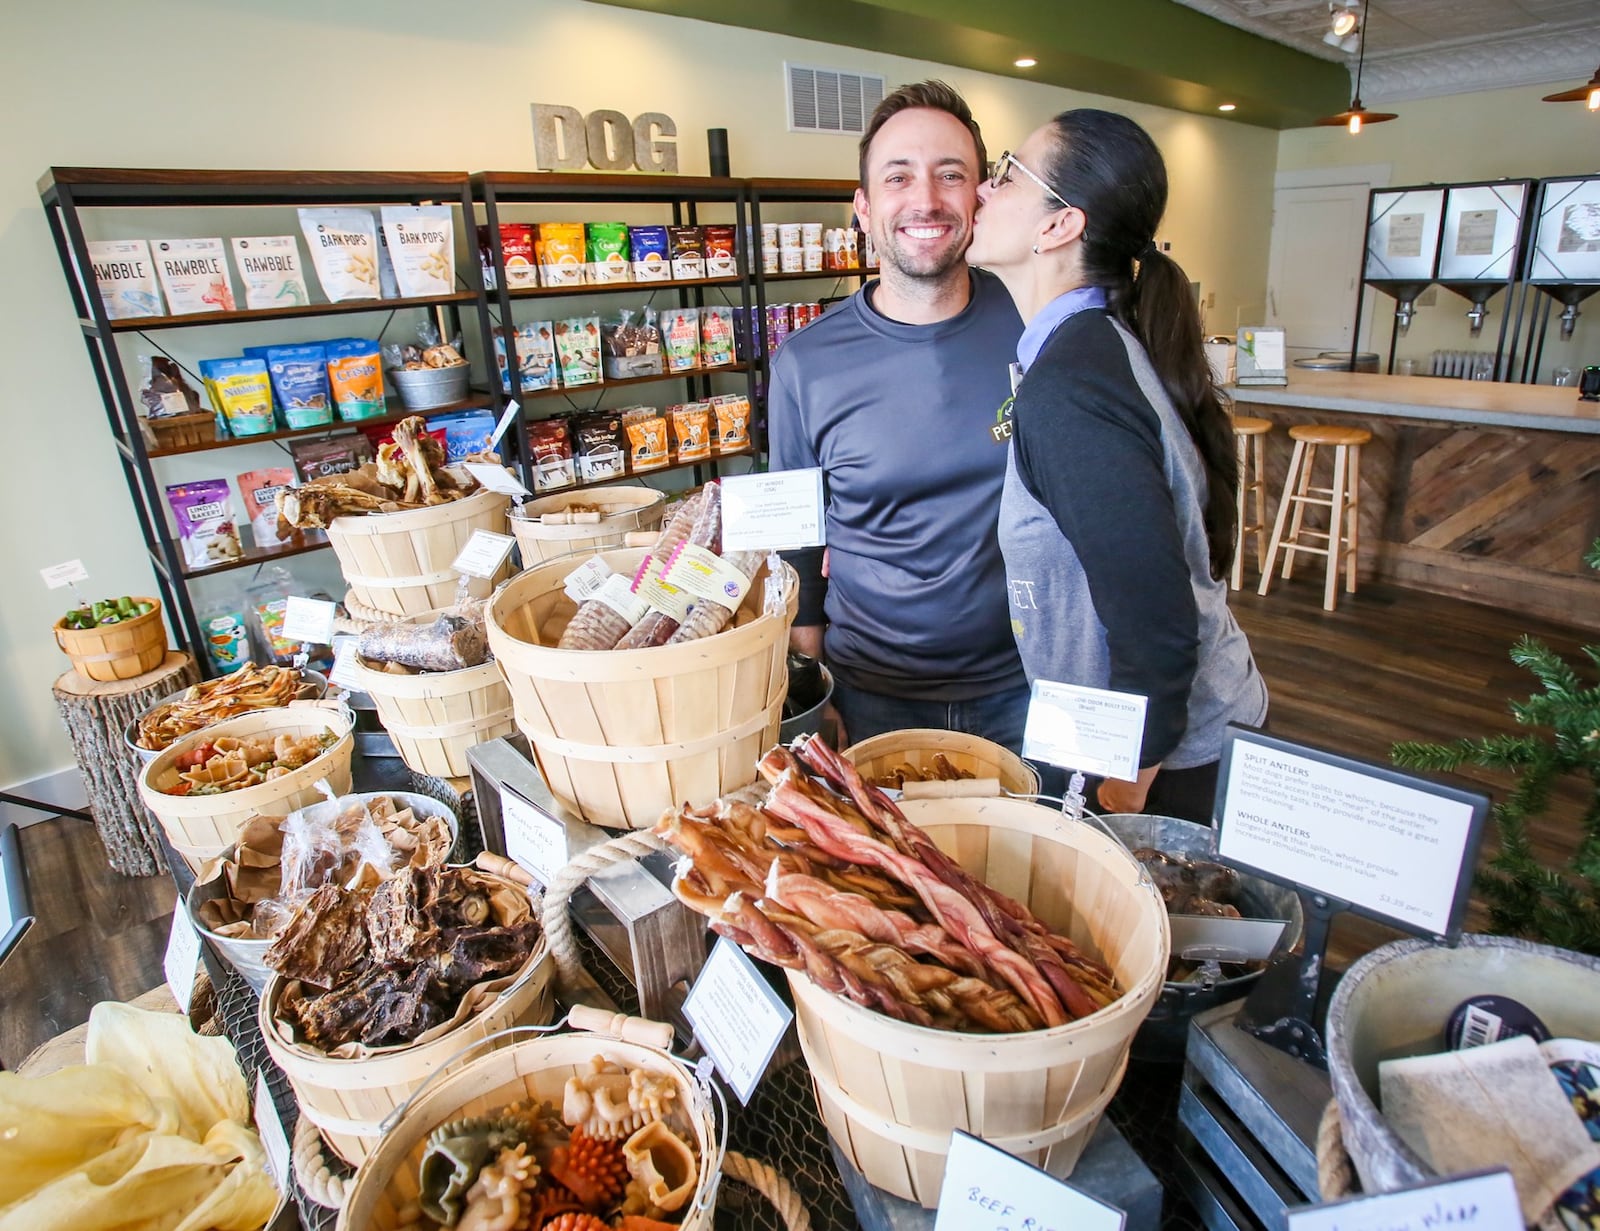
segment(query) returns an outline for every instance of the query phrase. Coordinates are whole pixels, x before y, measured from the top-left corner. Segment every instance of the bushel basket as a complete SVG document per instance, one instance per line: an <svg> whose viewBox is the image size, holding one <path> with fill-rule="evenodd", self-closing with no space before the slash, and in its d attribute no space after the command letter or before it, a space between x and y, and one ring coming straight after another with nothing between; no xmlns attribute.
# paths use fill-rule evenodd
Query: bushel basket
<svg viewBox="0 0 1600 1231"><path fill-rule="evenodd" d="M553 494L523 504L520 515L514 512L509 517L511 528L517 540L525 569L563 555L592 552L622 545L626 533L654 530L660 527L665 506L665 492L643 486L620 485ZM599 506L599 522L547 524L540 519L547 513L562 513L574 505Z"/></svg>
<svg viewBox="0 0 1600 1231"><path fill-rule="evenodd" d="M68 628L62 618L54 624L54 634L59 647L69 658L76 672L96 682L108 683L136 678L161 666L167 654L167 636L159 600L152 598L140 598L136 600L153 604L152 611L114 623L81 630Z"/></svg>
<svg viewBox="0 0 1600 1231"><path fill-rule="evenodd" d="M844 749L841 755L853 763L868 780L878 781L905 764L919 771L931 771L937 757L942 756L957 770L969 773L976 779L996 779L1002 790L1013 794L1037 795L1040 789L1038 776L1023 759L1000 744L962 732L932 729L909 728L880 734Z"/></svg>
<svg viewBox="0 0 1600 1231"><path fill-rule="evenodd" d="M510 692L498 667L492 662L455 671L400 674L375 669L355 655L349 669L352 685L372 697L379 718L407 767L416 773L444 778L468 775L467 750L477 744L511 734L515 730Z"/></svg>
<svg viewBox="0 0 1600 1231"><path fill-rule="evenodd" d="M957 798L901 802L902 811L972 875L1029 907L1044 924L1110 965L1122 996L1112 1004L1086 1017L1051 1028L1012 1034L957 1033L900 1022L821 989L802 973L789 971L800 1043L811 1072L820 1112L834 1140L871 1184L932 1209L938 1199L951 1132L961 1129L1058 1176L1069 1175L1122 1078L1133 1036L1162 989L1170 943L1166 910L1154 887L1125 849L1087 824L1068 820L1052 809L1010 799Z"/></svg>

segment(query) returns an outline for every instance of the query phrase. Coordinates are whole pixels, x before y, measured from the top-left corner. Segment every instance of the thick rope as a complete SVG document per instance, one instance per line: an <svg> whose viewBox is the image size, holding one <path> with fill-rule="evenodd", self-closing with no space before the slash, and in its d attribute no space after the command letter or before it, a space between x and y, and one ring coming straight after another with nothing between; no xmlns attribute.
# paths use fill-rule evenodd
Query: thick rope
<svg viewBox="0 0 1600 1231"><path fill-rule="evenodd" d="M297 1122L292 1149L293 1164L296 1178L307 1197L316 1204L331 1209L340 1209L345 1205L351 1182L332 1173L325 1156L323 1142L315 1125L303 1113Z"/></svg>
<svg viewBox="0 0 1600 1231"><path fill-rule="evenodd" d="M1343 1143L1342 1130L1337 1100L1330 1099L1320 1119L1316 1141L1316 1151L1319 1192L1323 1201L1333 1201L1353 1195L1358 1189L1351 1158Z"/></svg>
<svg viewBox="0 0 1600 1231"><path fill-rule="evenodd" d="M724 1177L749 1186L768 1200L778 1212L788 1231L810 1231L811 1222L809 1213L795 1188L768 1164L734 1152L724 1154L723 1171Z"/></svg>
<svg viewBox="0 0 1600 1231"><path fill-rule="evenodd" d="M576 949L568 906L572 894L593 875L613 865L632 861L652 852L666 849L663 841L649 831L635 831L618 837L575 856L556 874L543 896L543 928L556 964L559 982L563 989L571 990L582 975L582 965Z"/></svg>

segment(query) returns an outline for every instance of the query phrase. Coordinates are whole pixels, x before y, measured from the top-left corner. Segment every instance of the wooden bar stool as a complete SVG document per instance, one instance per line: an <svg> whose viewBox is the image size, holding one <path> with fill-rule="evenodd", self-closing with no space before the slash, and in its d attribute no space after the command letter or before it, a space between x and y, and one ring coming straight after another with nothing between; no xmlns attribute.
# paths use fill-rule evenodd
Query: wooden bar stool
<svg viewBox="0 0 1600 1231"><path fill-rule="evenodd" d="M1282 577L1289 580L1296 552L1325 555L1328 559L1323 609L1334 611L1341 561L1345 570L1345 590L1350 593L1356 592L1358 537L1360 447L1371 440L1371 433L1365 429L1325 425L1296 425L1289 429L1293 450L1258 592L1264 596L1268 594L1280 548L1285 552ZM1312 477L1319 446L1333 449L1333 471L1331 487L1312 486ZM1326 532L1303 528L1303 515L1307 504L1329 508L1330 522ZM1324 540L1322 546L1312 546L1302 539Z"/></svg>
<svg viewBox="0 0 1600 1231"><path fill-rule="evenodd" d="M1266 555L1268 527L1265 518L1265 489L1264 438L1274 427L1270 420L1245 416L1233 416L1233 423L1237 452L1239 483L1237 499L1237 540L1230 585L1233 590L1241 590L1243 582L1245 541L1248 535L1255 534L1257 569L1262 569ZM1249 520L1250 496L1254 493L1254 520Z"/></svg>

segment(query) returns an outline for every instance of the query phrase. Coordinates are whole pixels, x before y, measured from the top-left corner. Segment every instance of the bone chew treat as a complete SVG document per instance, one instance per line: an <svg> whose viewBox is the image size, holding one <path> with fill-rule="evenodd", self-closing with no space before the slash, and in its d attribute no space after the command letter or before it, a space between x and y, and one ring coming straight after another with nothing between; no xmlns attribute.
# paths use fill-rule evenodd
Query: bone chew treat
<svg viewBox="0 0 1600 1231"><path fill-rule="evenodd" d="M908 780L902 788L902 799L920 799L966 797L997 797L1002 794L999 778L969 778L963 779Z"/></svg>
<svg viewBox="0 0 1600 1231"><path fill-rule="evenodd" d="M719 486L714 481L706 484L703 490L703 502L685 541L720 555L721 529L721 503ZM680 622L663 612L652 610L617 644L618 649L646 648L665 644L678 629ZM664 568L668 558L652 552Z"/></svg>
<svg viewBox="0 0 1600 1231"><path fill-rule="evenodd" d="M667 644L677 644L704 638L720 632L734 616L735 612L717 602L706 601L697 604L686 619L667 640ZM766 553L757 551L734 552L724 558L729 565L747 577L753 577Z"/></svg>
<svg viewBox="0 0 1600 1231"><path fill-rule="evenodd" d="M601 513L597 511L583 512L561 511L543 513L540 518L541 523L547 525L598 524L601 520Z"/></svg>
<svg viewBox="0 0 1600 1231"><path fill-rule="evenodd" d="M481 870L516 882L525 886L530 886L534 883L531 875L513 860L484 850L475 857L474 864Z"/></svg>
<svg viewBox="0 0 1600 1231"><path fill-rule="evenodd" d="M446 613L428 625L389 623L368 627L360 636L357 651L360 657L371 662L393 663L425 671L454 671L481 665L488 657L487 641L483 625L462 617Z"/></svg>

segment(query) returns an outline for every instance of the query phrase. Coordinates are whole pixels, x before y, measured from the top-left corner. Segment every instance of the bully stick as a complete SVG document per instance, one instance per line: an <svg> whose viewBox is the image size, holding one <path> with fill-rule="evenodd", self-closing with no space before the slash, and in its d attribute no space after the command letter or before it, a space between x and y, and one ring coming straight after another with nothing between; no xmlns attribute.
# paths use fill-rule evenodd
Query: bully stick
<svg viewBox="0 0 1600 1231"><path fill-rule="evenodd" d="M831 785L846 792L863 815L885 833L895 849L918 860L938 878L972 902L996 937L1035 964L1075 1018L1090 1013L1116 999L1110 970L1081 953L1069 939L1053 935L1026 907L971 876L916 826L910 823L882 790L865 781L857 768L822 740L812 736L796 742L794 751L799 760Z"/></svg>
<svg viewBox="0 0 1600 1231"><path fill-rule="evenodd" d="M708 550L715 554L720 554L721 532L721 501L719 485L714 481L705 485L695 519L685 541ZM662 611L651 609L617 645L617 649L635 649L665 644L679 628L679 621ZM663 570L670 562L670 557L652 554Z"/></svg>
<svg viewBox="0 0 1600 1231"><path fill-rule="evenodd" d="M1021 997L1049 1027L1064 1024L1070 1016L1052 985L1034 964L998 940L976 907L914 858L865 833L860 822L851 823L834 800L806 778L791 754L780 748L770 751L760 764L761 773L774 783L765 810L801 826L822 849L883 871L915 891L939 923ZM1081 997L1086 1006L1079 1015L1094 1011L1094 1002L1085 994Z"/></svg>

